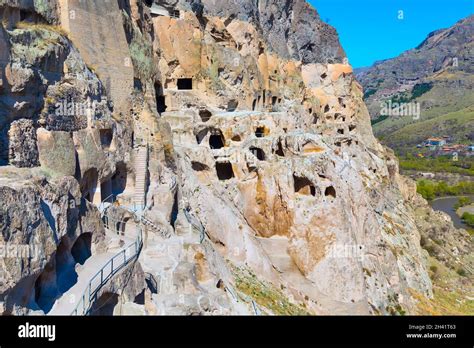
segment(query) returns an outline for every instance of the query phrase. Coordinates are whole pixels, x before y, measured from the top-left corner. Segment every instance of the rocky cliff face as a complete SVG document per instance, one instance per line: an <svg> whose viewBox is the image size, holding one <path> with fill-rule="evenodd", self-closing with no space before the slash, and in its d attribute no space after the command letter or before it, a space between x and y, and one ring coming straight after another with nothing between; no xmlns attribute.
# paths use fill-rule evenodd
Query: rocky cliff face
<svg viewBox="0 0 474 348"><path fill-rule="evenodd" d="M137 208L141 211L145 242L137 265L103 289L118 294L123 287L128 287L120 299L132 313L161 314L368 314L415 313L419 301L433 296L427 265L428 254L420 246L420 230L411 201L416 194L413 185L399 176L396 158L373 138L370 118L362 99L362 91L344 57L334 29L321 22L315 10L302 0L288 1L282 6L274 1L131 1L104 2L65 0L47 2L56 10L50 19L34 8L35 16L25 19L19 3L3 3L1 13L10 25L1 27L0 45L6 48L2 68L5 73L0 96L2 147L1 188L14 198L39 180L45 188L31 192L26 211L14 210L13 198L2 199L0 220L5 244L12 245L32 234L43 236L62 220L87 223L87 228L63 227L55 242L40 242L43 261L11 274L0 288L6 312L47 309L68 292L57 289L51 279L58 257L79 273L74 257L83 240L91 236L90 257L106 252L102 241L116 238L114 226L104 231L97 209L114 202L107 216L115 216L123 239L127 241ZM56 191L58 200L75 197L83 217L67 208L43 209L42 196ZM10 215L36 215L30 227L13 222ZM22 295L17 286L29 278L28 296ZM14 186L5 179L7 175L23 177ZM468 245L459 252L470 254ZM3 269L11 268L7 257ZM96 37L91 42L86 30Z"/></svg>

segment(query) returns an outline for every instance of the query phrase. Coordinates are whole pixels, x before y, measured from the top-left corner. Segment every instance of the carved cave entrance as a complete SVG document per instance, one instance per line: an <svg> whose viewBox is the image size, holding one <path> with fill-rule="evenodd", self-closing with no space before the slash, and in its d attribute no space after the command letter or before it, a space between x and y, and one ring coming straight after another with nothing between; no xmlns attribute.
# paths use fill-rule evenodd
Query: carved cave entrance
<svg viewBox="0 0 474 348"><path fill-rule="evenodd" d="M219 180L224 181L234 178L234 174L232 164L229 162L217 162L216 165L216 170Z"/></svg>
<svg viewBox="0 0 474 348"><path fill-rule="evenodd" d="M304 177L300 177L295 175L293 176L294 180L294 187L295 193L297 193L303 195L307 195L316 196L316 189L312 182L308 179Z"/></svg>

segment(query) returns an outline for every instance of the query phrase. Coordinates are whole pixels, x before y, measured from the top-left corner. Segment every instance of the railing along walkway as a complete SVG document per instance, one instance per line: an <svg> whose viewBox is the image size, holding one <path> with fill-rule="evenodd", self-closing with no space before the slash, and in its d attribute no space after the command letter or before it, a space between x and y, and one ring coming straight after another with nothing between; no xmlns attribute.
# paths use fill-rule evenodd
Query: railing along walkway
<svg viewBox="0 0 474 348"><path fill-rule="evenodd" d="M129 264L137 260L143 246L143 236L140 226L137 226L137 238L116 254L108 253L95 255L88 259L79 273L76 284L59 298L48 315L88 315L94 302L95 302L100 291L107 283L110 280ZM97 265L101 268L95 273L90 273L90 268ZM106 225L106 229L112 232Z"/></svg>

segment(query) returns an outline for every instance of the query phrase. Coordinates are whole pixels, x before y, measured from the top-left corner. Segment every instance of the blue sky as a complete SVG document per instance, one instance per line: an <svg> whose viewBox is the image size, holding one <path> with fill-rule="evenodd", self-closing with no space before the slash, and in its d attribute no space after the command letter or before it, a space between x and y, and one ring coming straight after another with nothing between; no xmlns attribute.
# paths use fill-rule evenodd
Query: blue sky
<svg viewBox="0 0 474 348"><path fill-rule="evenodd" d="M341 41L351 63L355 67L362 67L372 65L375 61L394 57L407 50L418 46L431 31L451 26L459 20L474 13L474 0L308 0L318 11L322 20L335 27L338 32ZM403 11L403 19L398 19L399 11Z"/></svg>

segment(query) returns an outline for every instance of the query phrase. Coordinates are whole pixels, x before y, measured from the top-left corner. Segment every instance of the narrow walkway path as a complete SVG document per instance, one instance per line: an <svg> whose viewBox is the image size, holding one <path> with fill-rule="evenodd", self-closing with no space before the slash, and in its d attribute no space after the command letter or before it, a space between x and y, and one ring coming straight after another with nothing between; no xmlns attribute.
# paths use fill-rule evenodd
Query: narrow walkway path
<svg viewBox="0 0 474 348"><path fill-rule="evenodd" d="M65 293L56 301L51 310L47 315L86 315L94 299L95 292L114 276L120 273L124 267L133 259L137 257L141 249L141 234L138 239L134 240L127 238L120 238L126 242L117 252L110 251L102 254L93 255L82 265L76 266L77 277L77 282Z"/></svg>

